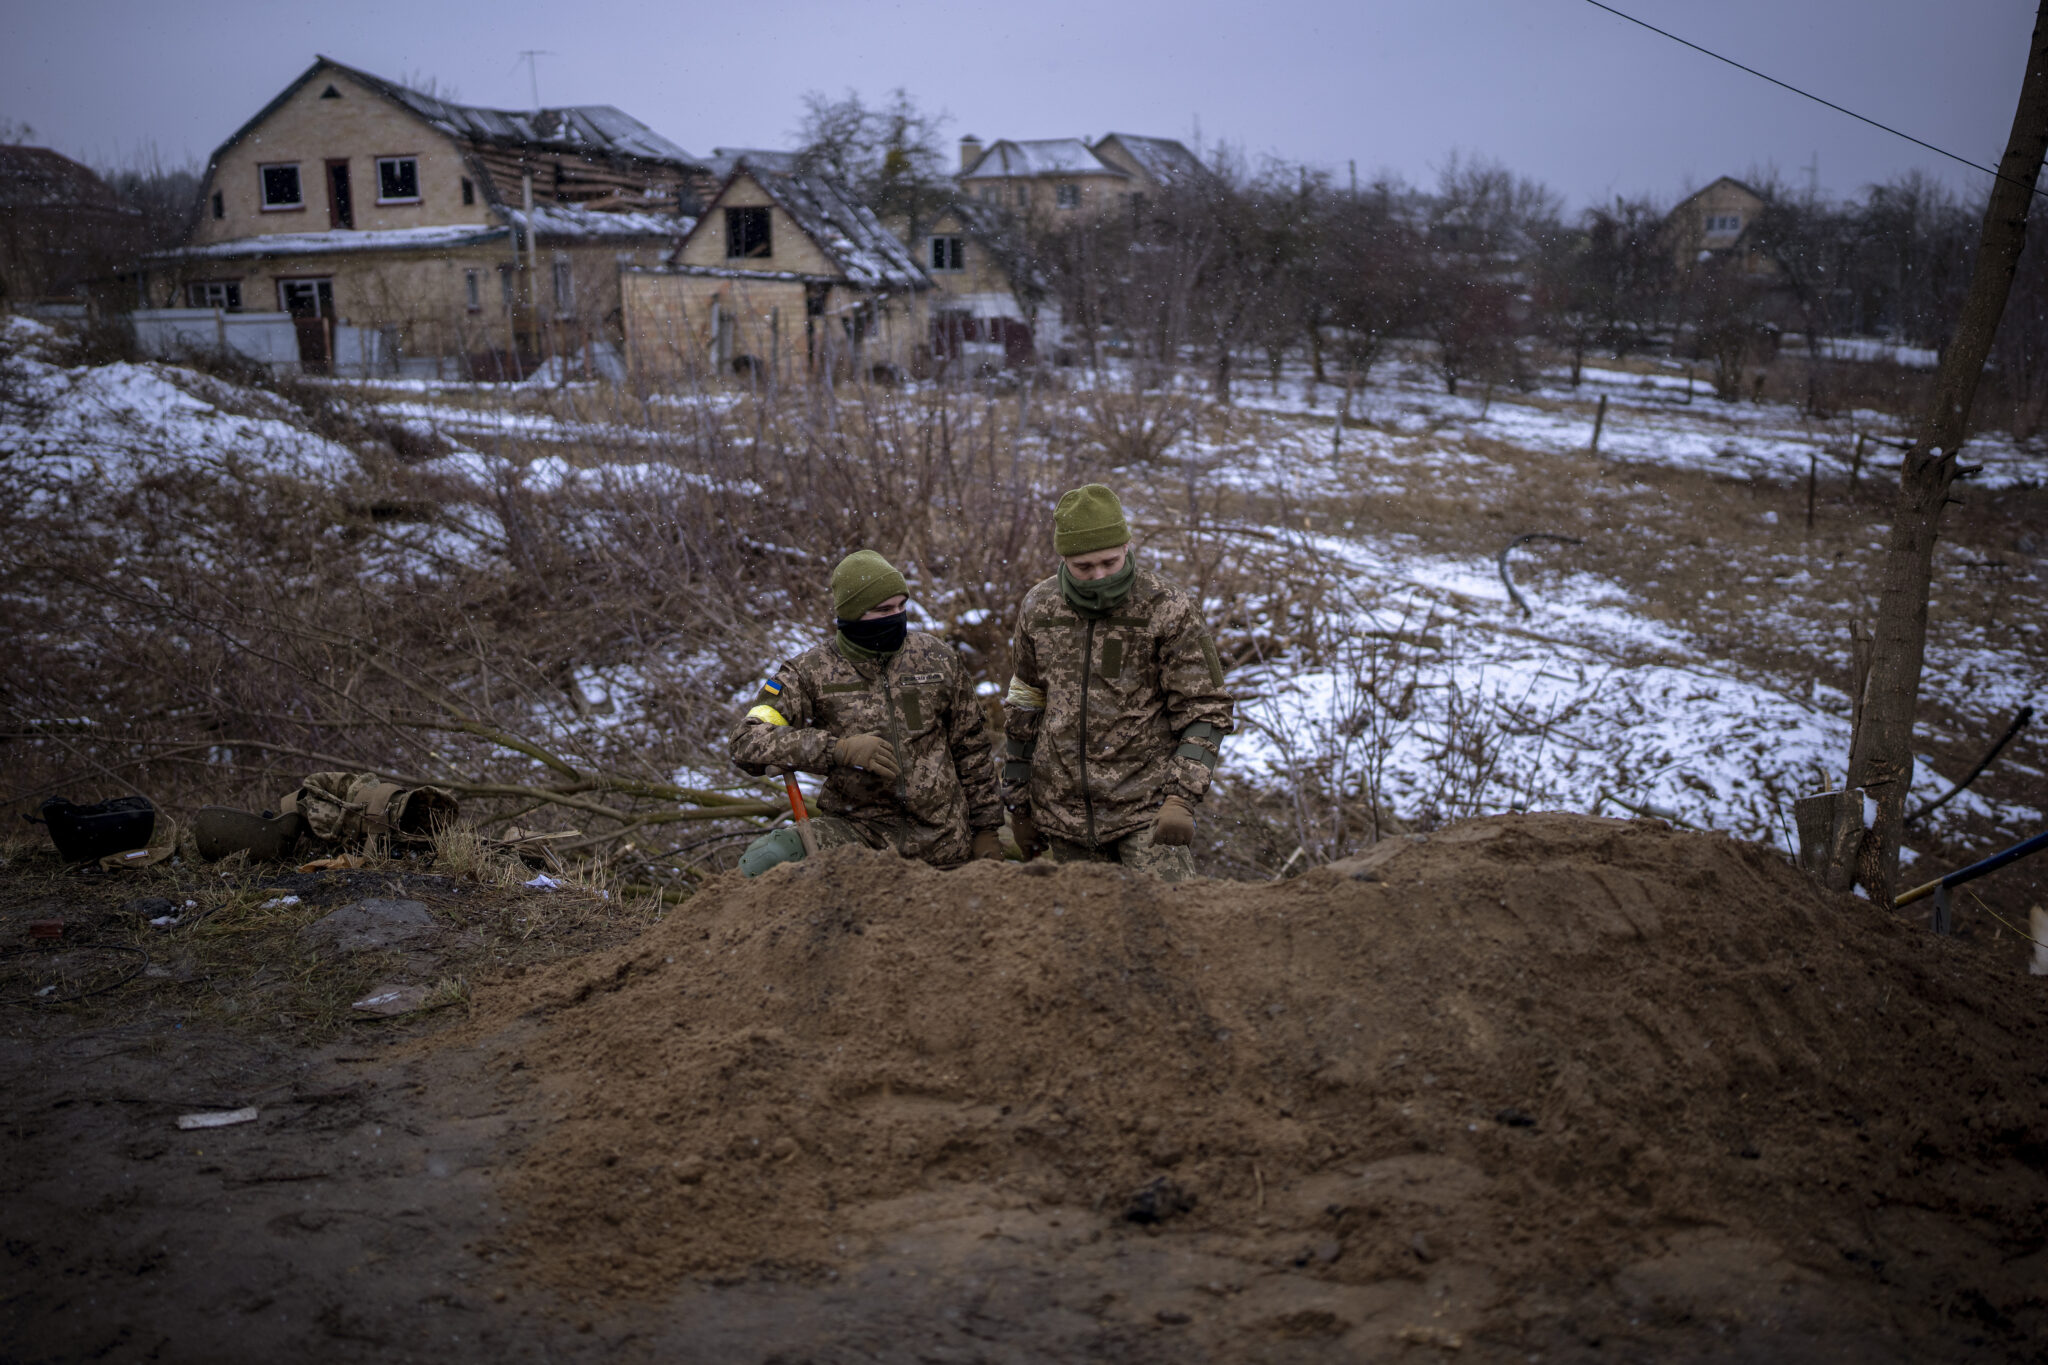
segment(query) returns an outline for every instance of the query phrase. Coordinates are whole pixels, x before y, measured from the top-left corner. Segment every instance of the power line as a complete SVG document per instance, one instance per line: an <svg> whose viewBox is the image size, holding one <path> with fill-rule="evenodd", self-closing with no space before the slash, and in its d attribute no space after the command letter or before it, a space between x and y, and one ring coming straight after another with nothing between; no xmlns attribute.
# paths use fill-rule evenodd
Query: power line
<svg viewBox="0 0 2048 1365"><path fill-rule="evenodd" d="M1592 6L1772 84L1997 179L2024 186L2037 196L2047 193L2026 182L2005 176L1997 170L1961 156L1748 66L1597 0L1585 0Z"/></svg>

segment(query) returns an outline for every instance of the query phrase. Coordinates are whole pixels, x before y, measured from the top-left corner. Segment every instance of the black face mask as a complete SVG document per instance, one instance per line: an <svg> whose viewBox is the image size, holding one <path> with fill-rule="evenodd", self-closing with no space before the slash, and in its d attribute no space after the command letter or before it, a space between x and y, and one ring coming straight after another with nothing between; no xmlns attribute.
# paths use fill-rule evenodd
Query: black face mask
<svg viewBox="0 0 2048 1365"><path fill-rule="evenodd" d="M893 654L903 646L907 638L908 621L907 610L885 617L857 620L838 620L836 624L841 635L852 645L875 654Z"/></svg>

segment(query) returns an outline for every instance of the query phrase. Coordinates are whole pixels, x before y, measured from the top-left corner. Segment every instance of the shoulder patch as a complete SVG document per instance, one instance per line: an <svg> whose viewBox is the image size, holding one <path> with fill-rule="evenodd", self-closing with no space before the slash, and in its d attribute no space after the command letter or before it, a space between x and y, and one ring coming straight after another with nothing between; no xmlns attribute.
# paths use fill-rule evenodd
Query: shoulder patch
<svg viewBox="0 0 2048 1365"><path fill-rule="evenodd" d="M772 677L763 681L761 688L762 693L772 697L781 695L784 690L784 685Z"/></svg>

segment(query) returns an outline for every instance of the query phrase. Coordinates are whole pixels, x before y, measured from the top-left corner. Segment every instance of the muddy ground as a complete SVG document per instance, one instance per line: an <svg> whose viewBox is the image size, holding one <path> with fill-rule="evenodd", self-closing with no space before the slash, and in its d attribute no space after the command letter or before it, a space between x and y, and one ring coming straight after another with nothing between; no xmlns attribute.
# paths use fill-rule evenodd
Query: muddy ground
<svg viewBox="0 0 2048 1365"><path fill-rule="evenodd" d="M1473 822L1274 887L1210 882L1165 892L1103 869L982 866L944 875L853 849L747 884L728 879L662 916L565 894L475 886L401 869L292 877L236 872L202 921L152 931L130 906L146 891L200 901L197 873L80 878L18 854L0 876L0 946L23 947L27 921L63 912L79 942L142 942L163 969L72 1005L0 1005L0 1195L5 1211L0 1359L13 1360L1232 1360L2036 1360L2048 1339L2048 1004L2009 936L1938 940L1850 899L1819 896L1767 849L1635 823L1540 815ZM343 958L306 946L304 925L370 892L417 897L435 916L435 936ZM432 1014L382 1021L350 1016L343 997L392 980L456 984ZM252 1105L253 1124L180 1132L178 1114Z"/></svg>

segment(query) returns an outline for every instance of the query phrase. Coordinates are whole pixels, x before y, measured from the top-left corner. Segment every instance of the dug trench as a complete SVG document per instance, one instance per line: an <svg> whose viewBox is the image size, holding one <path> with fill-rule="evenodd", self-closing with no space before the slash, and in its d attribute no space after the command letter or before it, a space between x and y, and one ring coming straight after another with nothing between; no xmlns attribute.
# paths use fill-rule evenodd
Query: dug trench
<svg viewBox="0 0 2048 1365"><path fill-rule="evenodd" d="M1853 899L1823 895L1768 848L1641 823L1533 814L1467 822L1277 884L1153 884L1105 867L980 864L946 874L855 848L714 886L628 942L477 986L468 1018L376 1048L244 1058L236 1064L285 1088L278 1122L210 1135L212 1175L181 1152L146 1176L123 1168L120 1131L93 1153L46 1106L81 1070L15 1085L15 1152L34 1173L11 1185L4 1359L277 1358L848 1360L2038 1360L2048 1323L2048 987ZM319 1170L304 1186L249 1175Z"/></svg>

